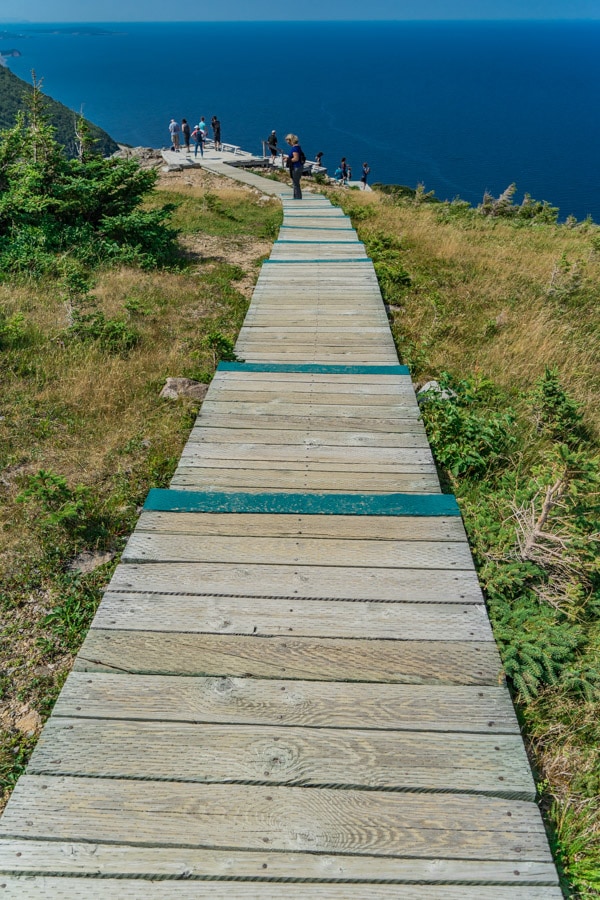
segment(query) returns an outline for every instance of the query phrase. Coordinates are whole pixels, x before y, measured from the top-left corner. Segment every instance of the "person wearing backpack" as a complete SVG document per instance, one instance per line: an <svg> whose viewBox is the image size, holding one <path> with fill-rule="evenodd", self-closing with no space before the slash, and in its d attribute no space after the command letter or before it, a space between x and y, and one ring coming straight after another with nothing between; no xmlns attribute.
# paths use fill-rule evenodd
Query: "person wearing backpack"
<svg viewBox="0 0 600 900"><path fill-rule="evenodd" d="M302 199L302 194L300 182L306 157L300 145L298 136L290 133L285 138L286 142L290 147L290 152L287 158L287 165L289 169L293 184L294 191L293 196L294 199Z"/></svg>

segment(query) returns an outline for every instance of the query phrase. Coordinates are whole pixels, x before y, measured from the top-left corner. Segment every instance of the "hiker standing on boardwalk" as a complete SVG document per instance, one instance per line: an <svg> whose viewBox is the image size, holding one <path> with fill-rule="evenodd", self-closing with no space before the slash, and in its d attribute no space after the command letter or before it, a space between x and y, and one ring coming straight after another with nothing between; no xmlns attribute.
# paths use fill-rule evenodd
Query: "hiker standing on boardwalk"
<svg viewBox="0 0 600 900"><path fill-rule="evenodd" d="M362 166L362 172L361 179L362 189L366 191L368 178L370 171L370 167L367 162L364 162Z"/></svg>
<svg viewBox="0 0 600 900"><path fill-rule="evenodd" d="M273 130L268 138L266 142L271 154L271 162L274 166L277 153L277 136L275 130Z"/></svg>
<svg viewBox="0 0 600 900"><path fill-rule="evenodd" d="M213 116L211 121L211 125L213 132L214 146L217 151L221 149L221 124L217 116Z"/></svg>
<svg viewBox="0 0 600 900"><path fill-rule="evenodd" d="M181 131L183 135L184 143L186 151L189 155L190 151L190 137L191 131L189 123L188 124L187 119L183 118L181 126Z"/></svg>
<svg viewBox="0 0 600 900"><path fill-rule="evenodd" d="M171 141L171 150L179 153L180 137L180 127L176 120L172 118L169 126L169 130Z"/></svg>
<svg viewBox="0 0 600 900"><path fill-rule="evenodd" d="M291 147L290 152L287 158L287 164L289 169L293 184L294 191L293 196L294 199L302 199L302 193L300 183L304 163L303 152L300 145L298 136L290 133L285 137L286 143Z"/></svg>
<svg viewBox="0 0 600 900"><path fill-rule="evenodd" d="M191 136L194 142L195 146L194 156L197 157L198 151L199 149L202 158L204 154L204 133L202 129L200 124L197 124L194 129Z"/></svg>

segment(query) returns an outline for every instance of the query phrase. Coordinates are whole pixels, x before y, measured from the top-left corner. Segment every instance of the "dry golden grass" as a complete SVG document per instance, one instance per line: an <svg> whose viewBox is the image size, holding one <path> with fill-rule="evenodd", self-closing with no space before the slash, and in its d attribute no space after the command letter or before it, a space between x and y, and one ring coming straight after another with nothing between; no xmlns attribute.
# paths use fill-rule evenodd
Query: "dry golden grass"
<svg viewBox="0 0 600 900"><path fill-rule="evenodd" d="M401 238L403 264L413 279L412 287L404 290L392 313L395 330L404 339L425 348L416 362L417 377L425 380L446 369L459 376L476 369L511 391L528 390L548 365L558 367L563 385L584 406L587 422L600 434L600 364L600 253L592 247L600 231L596 226L515 226L509 222L459 218L442 221L438 205L395 205L379 193L366 194L352 191L341 196L351 207L366 207L369 216L357 225L363 239L381 231ZM569 295L573 275L559 273L562 257L580 272L581 285ZM563 291L564 296L552 296L553 275L555 288Z"/></svg>

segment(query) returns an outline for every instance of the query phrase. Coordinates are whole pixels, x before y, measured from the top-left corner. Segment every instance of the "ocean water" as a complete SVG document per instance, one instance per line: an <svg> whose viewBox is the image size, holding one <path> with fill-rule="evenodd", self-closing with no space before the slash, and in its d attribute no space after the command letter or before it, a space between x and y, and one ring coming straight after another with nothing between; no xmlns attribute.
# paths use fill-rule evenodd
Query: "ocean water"
<svg viewBox="0 0 600 900"><path fill-rule="evenodd" d="M23 56L7 60L12 72L27 80L34 68L48 93L102 126L117 140L136 145L167 146L170 116L193 122L217 113L222 123L222 139L256 152L273 127L282 141L288 131L297 132L309 159L320 149L331 172L344 154L357 173L365 159L371 165L371 180L415 186L420 181L442 199L458 196L477 204L486 190L496 195L516 181L519 200L525 191L560 208L561 216L592 217L600 223L600 180L597 173L600 142L600 22L213 23L121 24L96 26L0 26L0 50L17 48Z"/></svg>

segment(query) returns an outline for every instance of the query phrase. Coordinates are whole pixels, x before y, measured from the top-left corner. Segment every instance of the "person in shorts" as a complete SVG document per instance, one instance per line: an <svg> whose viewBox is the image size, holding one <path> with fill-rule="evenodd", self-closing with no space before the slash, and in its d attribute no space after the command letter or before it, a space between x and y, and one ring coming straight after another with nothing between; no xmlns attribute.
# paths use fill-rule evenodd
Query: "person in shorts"
<svg viewBox="0 0 600 900"><path fill-rule="evenodd" d="M180 127L177 121L172 118L169 125L169 130L171 141L171 150L179 153L180 139Z"/></svg>

